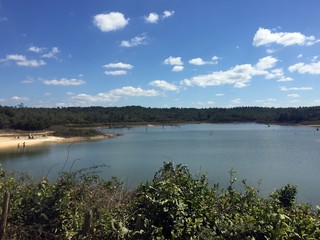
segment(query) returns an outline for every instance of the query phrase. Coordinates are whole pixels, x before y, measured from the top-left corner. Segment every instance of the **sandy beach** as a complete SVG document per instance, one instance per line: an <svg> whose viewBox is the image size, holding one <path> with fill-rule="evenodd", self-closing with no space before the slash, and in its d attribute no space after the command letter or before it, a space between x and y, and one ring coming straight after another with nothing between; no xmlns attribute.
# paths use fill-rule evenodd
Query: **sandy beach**
<svg viewBox="0 0 320 240"><path fill-rule="evenodd" d="M74 142L88 140L99 140L101 139L113 137L112 135L108 134L109 135L104 135L87 138L83 137L75 137L69 138L57 137L52 135L52 132L41 132L29 134L23 133L24 134L18 133L0 132L0 150L4 149L21 148L39 145L49 144Z"/></svg>

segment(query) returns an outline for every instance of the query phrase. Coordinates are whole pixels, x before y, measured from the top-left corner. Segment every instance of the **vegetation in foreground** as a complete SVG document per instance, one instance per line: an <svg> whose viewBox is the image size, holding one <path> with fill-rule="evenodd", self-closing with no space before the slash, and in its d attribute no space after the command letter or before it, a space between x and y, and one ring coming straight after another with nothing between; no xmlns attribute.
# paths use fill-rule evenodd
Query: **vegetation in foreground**
<svg viewBox="0 0 320 240"><path fill-rule="evenodd" d="M264 198L258 195L258 190L250 187L243 181L243 190L239 191L234 188L235 179L231 170L229 187L223 191L218 185L208 186L206 174L196 177L192 175L186 166L169 163L164 163L163 167L155 174L153 180L143 183L133 191L125 190L122 184L116 179L104 180L97 176L96 168L61 174L57 181L50 183L44 177L41 182L34 181L24 175L13 176L0 168L0 194L2 195L8 190L11 195L10 208L8 221L22 229L26 228L55 234L57 239L240 239L320 239L320 213L307 205L295 204L295 198L297 190L294 185L289 184Z"/></svg>

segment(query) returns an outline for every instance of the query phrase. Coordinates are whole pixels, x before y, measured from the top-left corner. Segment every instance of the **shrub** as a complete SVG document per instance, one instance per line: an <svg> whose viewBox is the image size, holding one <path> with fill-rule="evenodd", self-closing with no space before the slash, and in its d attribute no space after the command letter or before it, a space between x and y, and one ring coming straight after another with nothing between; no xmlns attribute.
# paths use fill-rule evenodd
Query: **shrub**
<svg viewBox="0 0 320 240"><path fill-rule="evenodd" d="M155 175L152 181L141 185L137 190L135 201L132 211L135 215L131 223L131 229L135 230L134 236L138 239L153 239L157 238L174 239L191 239L196 237L203 230L210 227L208 220L208 214L211 207L210 202L213 198L214 193L208 188L207 177L203 175L195 179L186 166L180 165L175 166L171 163L164 163L164 165Z"/></svg>

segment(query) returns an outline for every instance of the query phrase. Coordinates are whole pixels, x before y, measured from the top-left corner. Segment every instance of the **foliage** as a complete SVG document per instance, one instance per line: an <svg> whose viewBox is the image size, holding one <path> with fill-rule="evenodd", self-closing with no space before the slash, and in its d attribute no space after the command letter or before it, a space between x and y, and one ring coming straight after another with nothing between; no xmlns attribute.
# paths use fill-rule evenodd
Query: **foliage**
<svg viewBox="0 0 320 240"><path fill-rule="evenodd" d="M65 137L91 137L99 135L102 133L95 129L75 128L68 127L70 128L62 127L64 128L60 128L54 132L55 137L56 136Z"/></svg>
<svg viewBox="0 0 320 240"><path fill-rule="evenodd" d="M133 227L137 232L133 235L139 239L146 239L159 238L163 237L167 239L190 239L195 238L205 228L210 228L208 220L208 214L211 207L210 201L212 201L214 193L209 190L205 175L195 179L185 166L181 165L174 167L172 163L167 163L156 173L152 182L143 184L138 188L137 193L132 211L135 212L135 217L133 218ZM137 223L142 226L134 226ZM143 221L140 224L139 219Z"/></svg>
<svg viewBox="0 0 320 240"><path fill-rule="evenodd" d="M79 107L57 108L37 108L0 106L0 129L40 130L56 126L74 125L81 126L91 126L95 124L103 125L111 127L120 126L127 126L135 124L148 123L168 124L198 122L216 123L241 122L278 123L320 123L320 107L279 108L249 107L223 108L206 108L202 109L190 108L146 108L138 106L114 107Z"/></svg>
<svg viewBox="0 0 320 240"><path fill-rule="evenodd" d="M295 198L297 191L296 186L289 184L277 190L268 197L261 197L258 190L247 185L246 181L242 181L243 190L235 189L235 171L230 170L230 182L227 189L220 189L218 185L208 186L206 175L194 176L186 166L169 163L164 163L163 167L157 172L152 180L142 184L133 191L124 190L122 183L115 178L104 180L98 176L96 167L69 173L61 173L58 179L51 183L45 178L38 182L25 175L12 175L0 168L0 196L6 191L11 192L11 198L9 216L9 222L22 227L27 227L55 234L58 239L237 239L320 239L320 210L313 210L310 206L295 203ZM85 217L90 216L91 226L84 232Z"/></svg>

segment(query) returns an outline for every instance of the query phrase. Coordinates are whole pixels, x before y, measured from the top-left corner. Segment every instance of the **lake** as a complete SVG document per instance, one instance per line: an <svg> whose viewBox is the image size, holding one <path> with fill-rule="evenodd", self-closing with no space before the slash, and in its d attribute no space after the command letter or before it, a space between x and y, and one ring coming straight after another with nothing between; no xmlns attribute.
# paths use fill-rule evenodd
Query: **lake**
<svg viewBox="0 0 320 240"><path fill-rule="evenodd" d="M210 184L218 183L224 188L228 185L230 168L238 171L234 176L239 179L238 184L245 178L250 186L259 187L263 195L268 194L278 188L290 183L296 184L298 188L297 201L315 205L320 204L320 193L319 189L320 177L320 132L313 127L299 126L286 126L255 124L249 124L189 124L177 126L155 126L118 129L103 129L104 132L122 134L117 138L67 144L56 144L39 147L28 147L23 151L19 150L4 151L0 152L0 163L5 170L26 172L35 178L48 175L49 180L54 180L60 171L76 170L104 164L107 166L99 168L100 175L105 178L115 176L122 180L127 188L134 188L142 181L153 178L155 172L162 166L163 162L172 161L177 164L186 164L195 175L207 173Z"/></svg>

